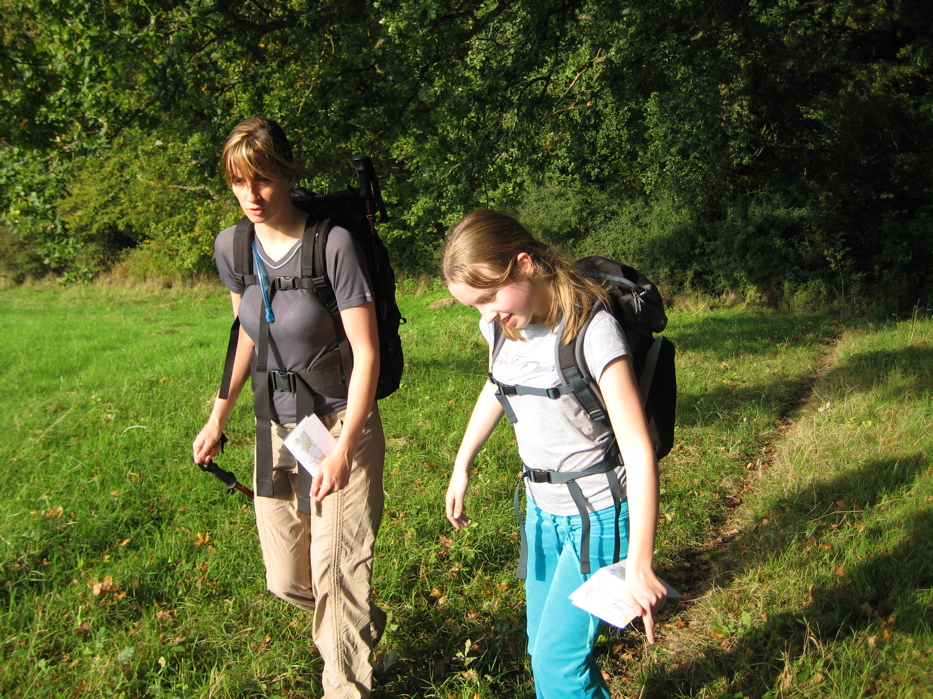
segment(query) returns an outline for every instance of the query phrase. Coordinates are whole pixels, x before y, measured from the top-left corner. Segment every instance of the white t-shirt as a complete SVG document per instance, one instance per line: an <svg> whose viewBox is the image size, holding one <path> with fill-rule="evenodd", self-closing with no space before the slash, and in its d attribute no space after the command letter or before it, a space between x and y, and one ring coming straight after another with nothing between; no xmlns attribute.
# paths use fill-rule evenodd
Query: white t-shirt
<svg viewBox="0 0 933 699"><path fill-rule="evenodd" d="M574 395L566 394L554 400L536 396L509 396L508 400L518 419L514 426L520 456L528 469L565 472L584 470L604 460L607 448L614 440L609 424L594 422ZM532 324L521 331L524 340L505 340L492 368L493 378L505 384L549 388L562 384L557 364L558 328ZM584 336L583 351L587 366L597 382L608 365L617 358L630 354L624 333L614 317L604 310L596 314ZM532 483L525 480L529 499L547 513L564 516L577 515L578 511L565 484ZM587 500L590 511L597 511L613 505L606 473L581 478L577 482ZM489 343L493 338L493 325L480 320L480 329ZM621 468L615 474L621 480Z"/></svg>

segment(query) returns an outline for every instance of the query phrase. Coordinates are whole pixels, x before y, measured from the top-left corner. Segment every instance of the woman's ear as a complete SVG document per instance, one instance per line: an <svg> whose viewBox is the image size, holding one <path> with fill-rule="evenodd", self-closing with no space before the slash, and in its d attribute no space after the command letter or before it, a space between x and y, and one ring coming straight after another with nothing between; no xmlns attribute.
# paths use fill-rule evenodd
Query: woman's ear
<svg viewBox="0 0 933 699"><path fill-rule="evenodd" d="M516 264L523 277L531 277L535 270L535 265L533 260L527 252L521 252L516 257Z"/></svg>

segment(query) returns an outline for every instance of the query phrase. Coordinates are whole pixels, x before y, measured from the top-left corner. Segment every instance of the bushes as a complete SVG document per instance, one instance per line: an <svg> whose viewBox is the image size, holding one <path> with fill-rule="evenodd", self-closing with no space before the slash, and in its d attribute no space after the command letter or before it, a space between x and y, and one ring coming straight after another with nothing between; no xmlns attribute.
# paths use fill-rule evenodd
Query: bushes
<svg viewBox="0 0 933 699"><path fill-rule="evenodd" d="M906 312L921 298L930 298L931 285L927 271L933 263L933 219L923 214L902 223L895 214L883 212L854 222L835 206L795 206L776 194L761 193L723 203L720 207L688 205L669 192L653 199L622 193L586 191L578 187L546 185L530 189L517 209L518 217L539 236L576 257L597 254L621 260L640 269L669 293L691 290L715 294L734 293L772 306L783 298L789 305L807 308L836 299L859 308L873 307L890 312ZM842 228L839 220L849 221L852 225Z"/></svg>

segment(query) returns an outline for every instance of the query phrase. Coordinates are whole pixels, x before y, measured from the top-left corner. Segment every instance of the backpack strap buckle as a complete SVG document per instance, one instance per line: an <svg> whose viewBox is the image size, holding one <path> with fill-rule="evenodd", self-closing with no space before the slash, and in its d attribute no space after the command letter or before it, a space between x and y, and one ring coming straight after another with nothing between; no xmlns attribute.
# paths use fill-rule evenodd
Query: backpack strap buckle
<svg viewBox="0 0 933 699"><path fill-rule="evenodd" d="M297 393L297 375L293 372L274 370L269 372L271 379L273 390L277 392L292 393Z"/></svg>
<svg viewBox="0 0 933 699"><path fill-rule="evenodd" d="M280 277L275 277L272 281L276 290L295 290L301 288L301 281L300 277L292 276L282 276Z"/></svg>
<svg viewBox="0 0 933 699"><path fill-rule="evenodd" d="M523 472L523 477L534 483L551 483L551 471L531 469L526 468Z"/></svg>

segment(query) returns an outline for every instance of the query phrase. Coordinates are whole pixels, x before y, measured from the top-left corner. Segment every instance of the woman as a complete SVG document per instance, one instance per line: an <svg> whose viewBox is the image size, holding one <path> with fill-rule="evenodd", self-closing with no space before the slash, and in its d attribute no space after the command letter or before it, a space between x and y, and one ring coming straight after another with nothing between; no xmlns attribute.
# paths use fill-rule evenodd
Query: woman
<svg viewBox="0 0 933 699"><path fill-rule="evenodd" d="M507 401L525 471L528 504L524 529L527 542L526 597L528 646L538 699L592 698L609 699L609 692L593 655L599 620L573 605L567 597L597 568L612 563L616 546L626 560L627 602L644 620L649 642L654 642L652 614L665 602L666 590L653 572L653 551L658 509L657 467L624 334L614 317L603 309L596 313L583 336L583 356L604 397L611 425L594 422L572 394L544 398L541 394L561 383L556 360L558 343L573 343L598 299L606 301L603 290L552 249L538 241L513 218L493 211L476 211L463 218L449 233L442 259L442 276L453 297L481 313L480 330L493 348L489 381L480 393L458 452L446 497L446 516L456 529L468 522L464 505L472 462L505 412L503 401ZM537 394L516 395L498 388L520 385L537 390Z"/></svg>
<svg viewBox="0 0 933 699"><path fill-rule="evenodd" d="M336 320L311 289L276 288L275 277L301 277L301 243L309 217L293 205L289 193L302 171L295 165L289 143L282 129L272 120L252 117L235 126L223 147L223 164L227 180L252 230L255 274L251 280L234 271L234 226L222 231L214 244L219 273L230 292L233 312L241 323L227 398L216 398L210 417L193 444L194 460L200 464L217 455L224 427L251 370L257 419L255 512L269 591L288 602L313 613L313 640L324 661L322 682L325 698L368 697L371 690L372 650L385 625L385 614L370 601L373 549L383 510L383 471L385 442L375 397L380 365L374 302L363 253L349 232L338 226L331 230L324 255L340 316ZM283 441L293 427L310 412L316 413L338 441L335 450L323 460L310 485ZM343 342L352 352L352 370L344 365L344 382L326 390L303 381L316 366L331 365Z"/></svg>

